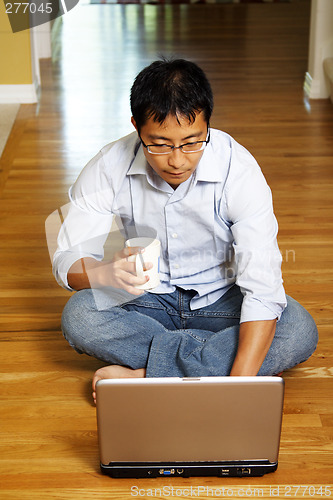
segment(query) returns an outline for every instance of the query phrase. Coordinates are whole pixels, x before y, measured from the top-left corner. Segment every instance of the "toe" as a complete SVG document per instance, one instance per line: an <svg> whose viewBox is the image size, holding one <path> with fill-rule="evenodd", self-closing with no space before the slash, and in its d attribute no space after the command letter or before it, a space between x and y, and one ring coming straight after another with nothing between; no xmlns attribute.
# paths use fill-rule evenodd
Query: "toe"
<svg viewBox="0 0 333 500"><path fill-rule="evenodd" d="M97 390L96 389L96 383L103 378L101 371L103 369L100 369L96 371L93 377L92 384L93 391Z"/></svg>

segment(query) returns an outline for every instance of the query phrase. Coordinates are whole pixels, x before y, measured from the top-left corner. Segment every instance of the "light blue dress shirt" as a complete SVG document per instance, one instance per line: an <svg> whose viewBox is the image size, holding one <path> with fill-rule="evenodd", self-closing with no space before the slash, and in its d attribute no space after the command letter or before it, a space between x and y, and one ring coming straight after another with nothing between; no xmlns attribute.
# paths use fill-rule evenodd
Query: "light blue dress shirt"
<svg viewBox="0 0 333 500"><path fill-rule="evenodd" d="M53 259L54 274L58 282L68 290L67 273L73 262L83 257L92 257L101 261L104 256L104 245L115 217L125 239L135 236L150 236L158 238L161 242L160 286L149 293L171 293L176 286L197 291L191 302L193 310L209 305L218 299L236 282L244 295L240 321L279 319L287 303L281 277L281 255L277 243L277 223L273 212L271 192L257 163L250 153L224 132L212 129L210 142L207 146L195 171L190 178L174 190L150 167L146 160L136 132L106 146L88 163L69 192L70 202L65 211L65 220L58 235L58 246Z"/></svg>

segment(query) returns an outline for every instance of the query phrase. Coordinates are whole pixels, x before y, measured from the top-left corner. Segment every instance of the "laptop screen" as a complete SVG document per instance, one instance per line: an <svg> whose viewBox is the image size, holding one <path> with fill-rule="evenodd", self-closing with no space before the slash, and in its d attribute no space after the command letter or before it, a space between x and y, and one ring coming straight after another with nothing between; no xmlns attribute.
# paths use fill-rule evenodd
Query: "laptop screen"
<svg viewBox="0 0 333 500"><path fill-rule="evenodd" d="M217 462L268 460L270 462L277 462L278 456L283 404L283 379L276 377L205 377L197 378L116 379L99 381L97 385L97 417L101 464L124 463Z"/></svg>

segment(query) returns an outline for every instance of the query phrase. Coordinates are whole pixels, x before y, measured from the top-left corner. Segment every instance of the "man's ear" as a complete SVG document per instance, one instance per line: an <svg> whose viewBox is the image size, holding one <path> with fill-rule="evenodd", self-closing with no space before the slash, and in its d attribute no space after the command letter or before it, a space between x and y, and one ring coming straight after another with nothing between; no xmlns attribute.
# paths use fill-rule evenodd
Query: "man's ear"
<svg viewBox="0 0 333 500"><path fill-rule="evenodd" d="M131 120L131 122L138 133L138 129L136 123L136 122L133 117L132 115Z"/></svg>

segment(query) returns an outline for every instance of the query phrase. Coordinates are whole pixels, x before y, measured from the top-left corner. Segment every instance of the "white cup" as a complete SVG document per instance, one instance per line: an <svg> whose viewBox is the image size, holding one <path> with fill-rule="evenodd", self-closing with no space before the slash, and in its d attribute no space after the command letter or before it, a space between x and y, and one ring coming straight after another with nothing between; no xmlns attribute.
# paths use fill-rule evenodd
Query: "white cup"
<svg viewBox="0 0 333 500"><path fill-rule="evenodd" d="M136 263L136 273L138 277L142 277L149 276L149 281L141 285L137 285L136 288L146 290L156 288L160 283L159 271L160 265L160 251L161 245L159 240L147 237L138 237L129 239L125 243L126 247L142 247L146 250L141 254L133 255L128 257L128 261ZM147 262L153 263L153 267L145 272L143 268Z"/></svg>

